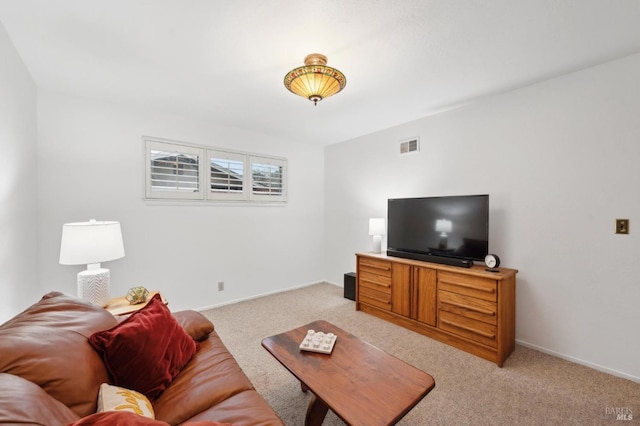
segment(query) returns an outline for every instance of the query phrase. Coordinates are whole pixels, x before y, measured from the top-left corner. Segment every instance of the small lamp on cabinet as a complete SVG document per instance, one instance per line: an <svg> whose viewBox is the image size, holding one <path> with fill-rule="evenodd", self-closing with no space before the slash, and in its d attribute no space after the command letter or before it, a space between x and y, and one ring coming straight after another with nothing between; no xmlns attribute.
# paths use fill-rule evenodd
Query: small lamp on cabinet
<svg viewBox="0 0 640 426"><path fill-rule="evenodd" d="M381 245L382 237L385 233L385 218L369 218L369 235L373 237L373 253L381 253Z"/></svg>
<svg viewBox="0 0 640 426"><path fill-rule="evenodd" d="M87 264L87 269L77 274L77 285L78 297L86 299L99 306L106 306L109 300L110 273L108 269L101 267L100 263L121 258L125 256L120 223L113 221L98 221L92 219L88 222L67 223L63 225L59 263L65 265L74 265Z"/></svg>

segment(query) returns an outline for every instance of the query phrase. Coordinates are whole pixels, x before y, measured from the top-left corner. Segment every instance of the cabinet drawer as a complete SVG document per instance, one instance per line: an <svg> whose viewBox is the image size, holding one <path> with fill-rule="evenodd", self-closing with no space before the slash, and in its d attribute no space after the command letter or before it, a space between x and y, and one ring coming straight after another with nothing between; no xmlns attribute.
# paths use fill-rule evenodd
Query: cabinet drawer
<svg viewBox="0 0 640 426"><path fill-rule="evenodd" d="M386 310L390 310L391 306L391 298L390 293L378 291L377 290L365 287L360 287L358 291L359 292L358 297L359 302L371 305Z"/></svg>
<svg viewBox="0 0 640 426"><path fill-rule="evenodd" d="M389 277L391 276L391 262L384 260L377 259L371 258L360 258L359 261L360 272L368 272L372 274L377 275Z"/></svg>
<svg viewBox="0 0 640 426"><path fill-rule="evenodd" d="M382 286L390 288L391 282L391 277L389 276L377 275L368 271L364 270L361 268L358 276L358 280L361 286L369 285L370 286Z"/></svg>
<svg viewBox="0 0 640 426"><path fill-rule="evenodd" d="M446 311L469 318L475 319L486 323L496 325L497 323L497 310L496 303L458 294L440 290L438 293L438 309L441 311Z"/></svg>
<svg viewBox="0 0 640 426"><path fill-rule="evenodd" d="M439 317L438 322L440 330L441 329L466 338L486 345L494 348L497 347L496 338L496 326L492 324L487 323L445 311L439 311Z"/></svg>
<svg viewBox="0 0 640 426"><path fill-rule="evenodd" d="M484 278L439 271L438 274L438 289L489 301L497 301L497 284L495 280Z"/></svg>
<svg viewBox="0 0 640 426"><path fill-rule="evenodd" d="M389 294L391 293L390 277L388 280L384 277L368 277L364 274L360 274L365 276L359 277L359 288L365 288Z"/></svg>

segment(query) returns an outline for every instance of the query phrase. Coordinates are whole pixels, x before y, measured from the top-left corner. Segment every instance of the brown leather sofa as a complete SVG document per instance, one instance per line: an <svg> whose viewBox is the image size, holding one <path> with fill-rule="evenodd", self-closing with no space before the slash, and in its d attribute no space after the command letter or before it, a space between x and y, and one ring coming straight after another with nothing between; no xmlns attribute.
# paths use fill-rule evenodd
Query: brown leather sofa
<svg viewBox="0 0 640 426"><path fill-rule="evenodd" d="M101 358L88 342L89 336L98 331L110 329L118 324L118 320L107 311L77 298L57 292L53 292L44 296L40 301L0 326L0 423L51 425L64 425L75 422L96 412L98 394L101 383L109 383L109 375ZM173 312L174 318L197 343L197 351L166 389L153 403L156 419L175 425L191 422L213 421L238 425L283 425L281 420L253 386L217 334L212 323L196 311Z"/></svg>

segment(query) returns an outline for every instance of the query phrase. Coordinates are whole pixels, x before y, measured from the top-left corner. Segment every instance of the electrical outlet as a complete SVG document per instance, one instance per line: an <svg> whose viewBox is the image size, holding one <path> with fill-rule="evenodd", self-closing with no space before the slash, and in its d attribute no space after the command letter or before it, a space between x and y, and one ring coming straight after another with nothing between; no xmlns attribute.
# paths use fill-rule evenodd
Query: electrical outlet
<svg viewBox="0 0 640 426"><path fill-rule="evenodd" d="M616 219L616 228L615 233L618 234L628 234L629 232L629 219Z"/></svg>
<svg viewBox="0 0 640 426"><path fill-rule="evenodd" d="M224 291L224 283L225 282L222 281L218 282L218 291Z"/></svg>

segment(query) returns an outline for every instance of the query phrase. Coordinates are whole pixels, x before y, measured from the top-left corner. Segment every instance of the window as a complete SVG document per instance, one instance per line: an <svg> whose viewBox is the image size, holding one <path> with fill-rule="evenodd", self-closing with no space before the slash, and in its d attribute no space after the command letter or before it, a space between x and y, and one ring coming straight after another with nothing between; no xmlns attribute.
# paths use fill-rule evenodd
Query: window
<svg viewBox="0 0 640 426"><path fill-rule="evenodd" d="M204 147L145 137L146 161L146 199L157 199L231 201L286 202L286 159L212 148L208 149Z"/></svg>
<svg viewBox="0 0 640 426"><path fill-rule="evenodd" d="M246 199L245 170L245 155L237 153L215 150L208 150L209 164L209 189L208 198L222 200L242 200Z"/></svg>
<svg viewBox="0 0 640 426"><path fill-rule="evenodd" d="M188 199L203 199L201 173L200 173L203 150L197 148L177 145L154 141L147 141L146 158L147 171L146 176L146 198Z"/></svg>
<svg viewBox="0 0 640 426"><path fill-rule="evenodd" d="M251 192L252 199L264 199L279 200L284 198L284 174L285 164L283 160L254 156L250 156L252 181Z"/></svg>

